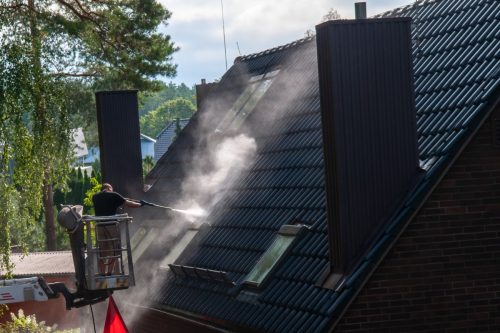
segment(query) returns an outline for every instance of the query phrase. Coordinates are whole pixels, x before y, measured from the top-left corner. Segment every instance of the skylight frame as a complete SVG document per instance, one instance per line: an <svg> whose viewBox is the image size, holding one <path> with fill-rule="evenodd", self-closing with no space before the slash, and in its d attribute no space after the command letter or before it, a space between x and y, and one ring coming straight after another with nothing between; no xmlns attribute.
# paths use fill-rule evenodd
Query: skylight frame
<svg viewBox="0 0 500 333"><path fill-rule="evenodd" d="M304 225L283 225L278 232L275 238L269 247L260 258L252 269L247 275L242 283L245 286L256 289L261 287L287 256L296 240L298 235L305 227Z"/></svg>

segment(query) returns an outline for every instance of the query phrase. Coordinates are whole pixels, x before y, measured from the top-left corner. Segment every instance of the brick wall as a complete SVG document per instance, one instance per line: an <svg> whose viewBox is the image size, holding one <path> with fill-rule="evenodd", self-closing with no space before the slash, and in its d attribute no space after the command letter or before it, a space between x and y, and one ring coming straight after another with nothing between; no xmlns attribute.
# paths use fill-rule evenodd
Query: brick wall
<svg viewBox="0 0 500 333"><path fill-rule="evenodd" d="M431 195L428 200L349 308L334 332L500 332L500 146L493 144L493 119L500 118L500 108L483 126Z"/></svg>

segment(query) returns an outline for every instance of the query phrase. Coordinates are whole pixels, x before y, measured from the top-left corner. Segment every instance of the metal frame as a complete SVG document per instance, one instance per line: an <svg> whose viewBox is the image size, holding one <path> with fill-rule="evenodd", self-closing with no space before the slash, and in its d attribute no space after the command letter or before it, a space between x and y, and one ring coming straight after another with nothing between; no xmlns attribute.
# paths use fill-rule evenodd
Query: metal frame
<svg viewBox="0 0 500 333"><path fill-rule="evenodd" d="M125 214L120 214L111 216L85 216L81 219L85 227L85 239L86 247L84 253L86 256L85 267L86 290L109 290L124 289L135 285L135 280L130 242L129 225L133 218ZM118 246L103 250L99 248L99 236L97 232L98 227L117 226L119 233L119 238L115 240ZM99 271L99 262L105 259L118 260L119 266L118 272L105 274ZM118 252L119 254L110 256L102 254L109 251ZM127 261L127 271L124 266L124 261Z"/></svg>

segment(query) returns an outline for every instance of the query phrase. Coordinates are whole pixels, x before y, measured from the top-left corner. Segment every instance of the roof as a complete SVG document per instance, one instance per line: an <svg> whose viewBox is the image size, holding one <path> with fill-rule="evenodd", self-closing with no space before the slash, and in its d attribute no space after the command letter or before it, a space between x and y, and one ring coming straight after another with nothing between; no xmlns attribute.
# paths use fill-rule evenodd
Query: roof
<svg viewBox="0 0 500 333"><path fill-rule="evenodd" d="M27 255L20 253L15 253L11 254L11 258L12 262L15 266L12 274L17 277L24 276L33 276L70 275L74 274L74 266L71 251L58 251L56 252L34 252Z"/></svg>
<svg viewBox="0 0 500 333"><path fill-rule="evenodd" d="M149 141L153 143L156 143L156 140L146 135L141 133L140 136L141 139L144 140Z"/></svg>
<svg viewBox="0 0 500 333"><path fill-rule="evenodd" d="M212 97L225 93L238 95L248 78L278 68L280 72L246 123L254 135L258 149L254 160L239 182L227 189L225 199L215 206L207 220L210 224L197 241L196 251L182 261L184 265L225 272L234 285L190 276L168 275L160 292L152 297L157 306L174 312L188 314L235 328L277 332L324 331L356 292L360 282L374 264L374 260L431 186L457 152L460 146L478 125L491 106L492 97L498 96L500 48L500 36L498 26L500 3L494 0L450 1L450 0L420 2L380 16L413 16L414 63L418 142L421 164L427 172L374 248L339 291L316 287L316 283L328 264L328 250L322 138L315 39L310 38L242 58L224 75ZM298 220L309 227L294 244L290 252L263 288L256 291L248 290L241 286L242 281L272 242L279 228L294 220ZM172 152L160 160L151 176L156 183L151 194L162 200L175 200L175 195L161 187L181 188L182 178L189 168L187 160L178 150L187 149L195 144L193 137L205 111L201 109L172 147ZM219 110L230 109L223 101ZM214 116L212 125L221 119Z"/></svg>
<svg viewBox="0 0 500 333"><path fill-rule="evenodd" d="M177 120L166 123L166 127L159 133L156 139L155 151L155 155L154 157L155 161L159 160L167 151L169 147L173 141L176 135L176 126ZM179 123L181 130L185 127L189 121L189 119L179 119Z"/></svg>

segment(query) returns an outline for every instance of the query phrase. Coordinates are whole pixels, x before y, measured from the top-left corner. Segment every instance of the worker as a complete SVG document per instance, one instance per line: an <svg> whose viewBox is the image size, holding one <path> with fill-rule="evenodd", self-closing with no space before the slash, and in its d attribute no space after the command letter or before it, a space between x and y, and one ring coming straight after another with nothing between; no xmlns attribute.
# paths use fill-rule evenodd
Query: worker
<svg viewBox="0 0 500 333"><path fill-rule="evenodd" d="M112 185L108 183L103 183L101 192L94 195L92 199L94 206L95 216L108 216L115 215L119 207L124 206L133 208L137 208L143 205L142 201L138 202L127 199L122 196L118 193L113 191Z"/></svg>
<svg viewBox="0 0 500 333"><path fill-rule="evenodd" d="M121 243L120 240L120 231L117 225L109 225L101 226L97 225L97 245L99 248L99 274L104 275L111 275L115 273L120 273L120 264L117 265L117 259L120 254ZM142 200L138 202L127 199L118 193L113 191L112 185L108 183L103 183L101 192L95 194L92 198L95 214L97 216L111 216L116 214L119 207L126 206L124 207L136 208L140 207L144 204Z"/></svg>

